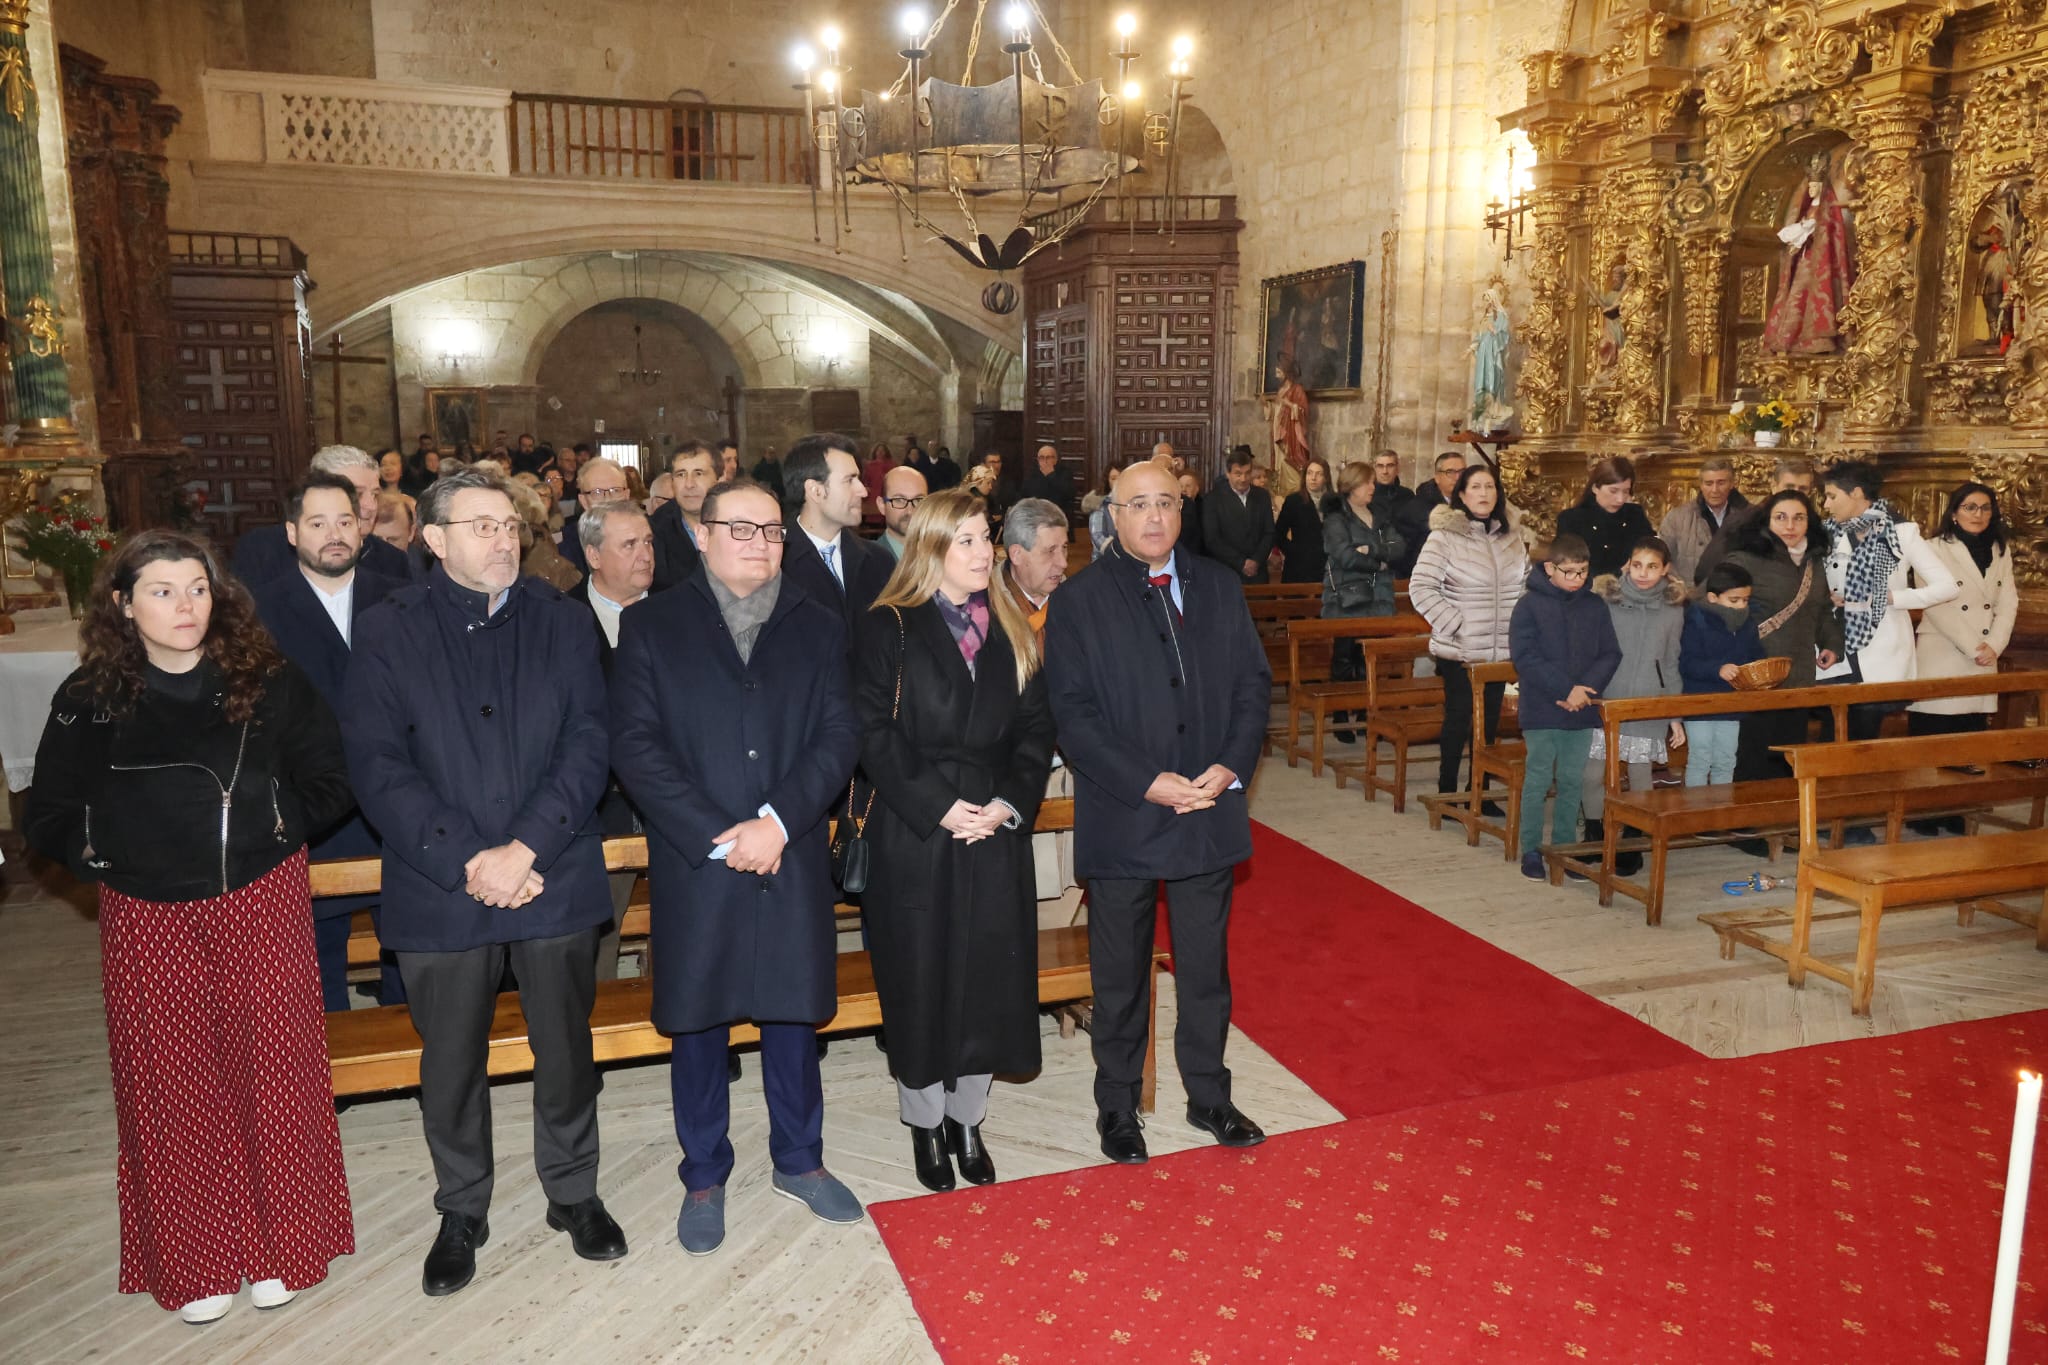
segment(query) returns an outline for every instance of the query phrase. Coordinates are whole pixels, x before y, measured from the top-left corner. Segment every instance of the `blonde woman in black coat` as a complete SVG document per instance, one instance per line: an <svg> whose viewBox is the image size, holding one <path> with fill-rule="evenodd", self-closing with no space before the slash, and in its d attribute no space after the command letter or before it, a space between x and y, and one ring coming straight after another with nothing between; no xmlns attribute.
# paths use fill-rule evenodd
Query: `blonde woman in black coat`
<svg viewBox="0 0 2048 1365"><path fill-rule="evenodd" d="M1039 1069L1035 887L1030 837L1051 764L1053 728L1035 635L1009 593L990 590L996 552L983 499L964 487L930 495L910 519L902 560L862 626L854 664L854 702L862 733L860 763L878 796L864 830L872 854L864 902L876 985L888 1034L902 1120L910 1129L919 1181L937 1192L955 1188L955 1171L975 1185L994 1182L995 1168L979 1137L994 1074L1032 1073Z"/></svg>

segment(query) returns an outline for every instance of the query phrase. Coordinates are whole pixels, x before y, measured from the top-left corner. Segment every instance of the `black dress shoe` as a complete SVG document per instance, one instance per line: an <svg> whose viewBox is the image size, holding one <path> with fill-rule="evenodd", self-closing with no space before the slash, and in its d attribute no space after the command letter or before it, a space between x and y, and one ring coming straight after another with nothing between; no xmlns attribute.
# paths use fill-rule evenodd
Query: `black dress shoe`
<svg viewBox="0 0 2048 1365"><path fill-rule="evenodd" d="M955 1174L949 1156L943 1127L924 1127L910 1125L915 1170L920 1183L933 1192L949 1192L956 1188Z"/></svg>
<svg viewBox="0 0 2048 1365"><path fill-rule="evenodd" d="M581 1258L593 1261L609 1261L623 1258L627 1253L627 1243L622 1231L606 1210L600 1198L593 1196L571 1206L549 1201L545 1222L552 1229L570 1232L573 1250Z"/></svg>
<svg viewBox="0 0 2048 1365"><path fill-rule="evenodd" d="M1134 1110L1098 1113L1097 1126L1101 1139L1101 1150L1108 1159L1119 1164L1145 1164L1149 1158L1142 1131L1142 1122Z"/></svg>
<svg viewBox="0 0 2048 1365"><path fill-rule="evenodd" d="M728 1084L741 1080L743 1072L743 1066L740 1054L735 1051L728 1051Z"/></svg>
<svg viewBox="0 0 2048 1365"><path fill-rule="evenodd" d="M947 1148L956 1160L960 1176L973 1185L987 1185L995 1183L997 1177L993 1163L981 1141L978 1125L964 1126L948 1117L942 1124Z"/></svg>
<svg viewBox="0 0 2048 1365"><path fill-rule="evenodd" d="M1222 1145L1228 1147L1248 1147L1258 1145L1264 1141L1266 1136L1260 1127L1227 1101L1217 1106L1201 1106L1191 1102L1188 1106L1187 1117L1191 1125L1211 1134Z"/></svg>
<svg viewBox="0 0 2048 1365"><path fill-rule="evenodd" d="M453 1294L469 1284L475 1274L475 1249L489 1240L488 1220L474 1218L447 1210L443 1213L441 1228L426 1258L423 1276L423 1293L437 1297Z"/></svg>

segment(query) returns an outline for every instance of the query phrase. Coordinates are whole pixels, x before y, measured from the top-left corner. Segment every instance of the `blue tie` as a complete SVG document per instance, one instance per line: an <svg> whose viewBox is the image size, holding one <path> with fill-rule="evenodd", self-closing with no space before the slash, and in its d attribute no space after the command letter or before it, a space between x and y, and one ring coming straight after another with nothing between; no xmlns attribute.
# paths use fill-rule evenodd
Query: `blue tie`
<svg viewBox="0 0 2048 1365"><path fill-rule="evenodd" d="M843 591L844 583L836 562L836 554L837 546L829 544L820 547L821 554L828 569Z"/></svg>

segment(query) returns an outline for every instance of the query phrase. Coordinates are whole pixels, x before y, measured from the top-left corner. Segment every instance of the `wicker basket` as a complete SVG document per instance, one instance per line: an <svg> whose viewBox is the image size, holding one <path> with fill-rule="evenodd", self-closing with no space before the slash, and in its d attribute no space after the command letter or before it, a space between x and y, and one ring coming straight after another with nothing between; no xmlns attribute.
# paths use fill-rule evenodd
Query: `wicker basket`
<svg viewBox="0 0 2048 1365"><path fill-rule="evenodd" d="M1789 676L1791 661L1783 657L1768 657L1737 667L1737 674L1731 683L1734 689L1740 691L1757 691L1775 688Z"/></svg>

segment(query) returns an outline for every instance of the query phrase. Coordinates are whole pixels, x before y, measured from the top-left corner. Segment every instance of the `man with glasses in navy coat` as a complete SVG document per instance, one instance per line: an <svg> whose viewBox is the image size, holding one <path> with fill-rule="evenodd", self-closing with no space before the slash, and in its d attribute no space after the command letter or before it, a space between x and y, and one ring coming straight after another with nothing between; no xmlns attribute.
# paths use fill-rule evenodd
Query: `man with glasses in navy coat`
<svg viewBox="0 0 2048 1365"><path fill-rule="evenodd" d="M1112 1161L1139 1164L1148 1157L1137 1112L1148 1032L1146 1014L1158 888L1164 882L1171 916L1177 997L1176 1058L1188 1096L1187 1120L1226 1146L1255 1146L1265 1134L1231 1102L1231 1075L1223 1060L1231 1007L1226 944L1234 868L1252 853L1246 787L1264 748L1271 675L1233 567L1176 549L1182 511L1175 476L1162 465L1141 462L1122 473L1113 497L1116 540L1102 556L1071 578L1050 599L1046 630L1046 669L1062 754L1075 775L1075 874L1089 885L1095 1091L1102 1150Z"/></svg>
<svg viewBox="0 0 2048 1365"><path fill-rule="evenodd" d="M443 1222L422 1272L427 1295L451 1295L473 1279L476 1249L487 1240L494 1167L487 1068L491 1020L508 963L516 979L532 1052L535 1166L548 1202L546 1220L587 1260L624 1257L626 1240L596 1194L598 1081L590 1029L598 945L613 913L596 810L609 770L604 682L589 607L520 572L520 525L507 482L485 467L441 475L421 500L422 536L439 560L425 579L391 595L360 622L345 695L345 749L357 800L383 837L382 882L385 943L396 952L421 1042L420 1103Z"/></svg>

